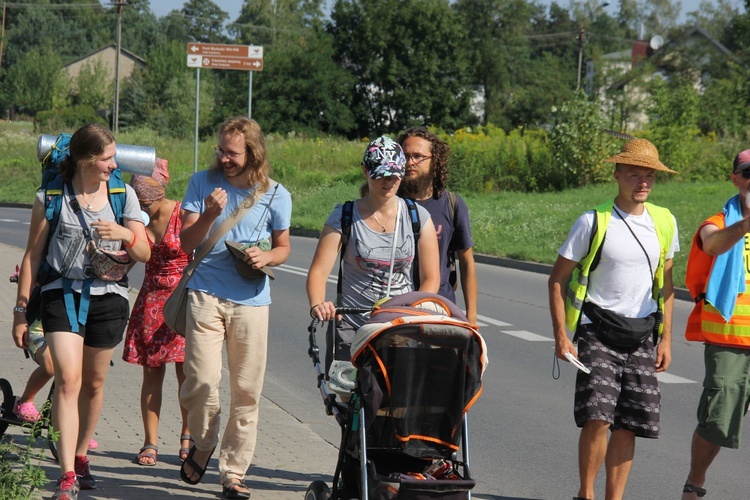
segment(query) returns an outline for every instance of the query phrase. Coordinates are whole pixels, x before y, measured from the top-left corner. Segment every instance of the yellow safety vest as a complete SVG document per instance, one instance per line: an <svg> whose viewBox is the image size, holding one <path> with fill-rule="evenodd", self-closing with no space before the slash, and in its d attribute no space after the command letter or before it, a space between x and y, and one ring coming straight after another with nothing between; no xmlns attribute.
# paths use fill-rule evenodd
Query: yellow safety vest
<svg viewBox="0 0 750 500"><path fill-rule="evenodd" d="M566 324L570 332L576 332L589 283L589 276L592 264L604 240L608 224L611 217L614 201L609 201L594 208L595 214L595 222L593 234L591 235L589 252L578 264L572 274L568 287L565 306ZM671 246L675 230L673 217L669 210L646 202L644 206L653 219L660 247L659 261L654 274L654 281L652 287L652 297L657 303L659 312L663 315L664 305L664 299L661 293L664 283L664 264L667 253ZM663 321L659 327L659 334L661 335L663 328Z"/></svg>

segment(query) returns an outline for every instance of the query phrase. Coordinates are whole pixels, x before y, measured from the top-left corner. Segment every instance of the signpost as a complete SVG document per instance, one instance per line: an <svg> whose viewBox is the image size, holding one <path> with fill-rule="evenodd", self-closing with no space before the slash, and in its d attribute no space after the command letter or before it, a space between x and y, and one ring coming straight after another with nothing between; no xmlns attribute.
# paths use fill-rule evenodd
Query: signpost
<svg viewBox="0 0 750 500"><path fill-rule="evenodd" d="M252 71L261 71L263 67L263 46L258 46L200 43L188 43L187 67L196 68L196 107L195 130L194 163L194 171L197 171L198 126L199 116L199 100L200 68L249 71L248 104L248 117L252 116Z"/></svg>

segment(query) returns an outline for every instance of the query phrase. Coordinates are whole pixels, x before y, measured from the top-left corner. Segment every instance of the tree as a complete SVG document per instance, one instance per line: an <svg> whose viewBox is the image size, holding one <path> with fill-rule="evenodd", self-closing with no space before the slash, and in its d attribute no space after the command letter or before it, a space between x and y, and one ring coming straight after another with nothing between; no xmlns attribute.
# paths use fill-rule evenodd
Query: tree
<svg viewBox="0 0 750 500"><path fill-rule="evenodd" d="M349 135L355 130L355 119L350 107L354 80L352 76L334 63L331 36L321 30L310 30L307 34L298 36L297 43L284 44L274 49L262 73L258 73L254 113L263 124L264 129L285 133L296 131L320 132L339 135Z"/></svg>
<svg viewBox="0 0 750 500"><path fill-rule="evenodd" d="M187 27L188 35L191 41L206 43L223 43L227 41L224 31L224 24L229 17L227 13L222 10L213 2L209 0L189 0L183 7L182 11Z"/></svg>
<svg viewBox="0 0 750 500"><path fill-rule="evenodd" d="M18 111L29 115L33 115L40 111L52 108L53 98L56 94L58 86L59 71L62 65L60 58L54 51L33 49L24 54L15 64L8 69L5 79L10 101Z"/></svg>
<svg viewBox="0 0 750 500"><path fill-rule="evenodd" d="M113 104L114 98L114 82L110 73L101 61L98 59L95 63L89 62L85 63L80 70L75 82L76 92L76 104L80 105L89 106L95 110L108 108Z"/></svg>
<svg viewBox="0 0 750 500"><path fill-rule="evenodd" d="M353 106L359 134L368 135L397 130L413 124L434 124L451 130L474 121L470 111L471 90L469 86L468 62L464 50L466 35L447 0L338 0L334 6L329 32L333 35L336 60L356 78Z"/></svg>
<svg viewBox="0 0 750 500"><path fill-rule="evenodd" d="M740 13L731 0L716 0L712 1L702 0L699 9L688 13L687 15L688 25L692 25L699 26L703 29L708 32L711 37L719 41L724 41L727 31L730 27L734 19L738 17Z"/></svg>

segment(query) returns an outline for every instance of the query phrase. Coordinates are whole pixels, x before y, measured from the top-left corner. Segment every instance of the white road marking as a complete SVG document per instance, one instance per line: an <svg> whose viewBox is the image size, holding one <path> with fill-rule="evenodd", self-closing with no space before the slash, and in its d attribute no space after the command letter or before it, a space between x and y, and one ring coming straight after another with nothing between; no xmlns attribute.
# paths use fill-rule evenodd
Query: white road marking
<svg viewBox="0 0 750 500"><path fill-rule="evenodd" d="M289 265L287 264L283 264L275 268L277 269L301 276L307 276L309 270L307 269ZM327 282L336 284L337 280L337 276L333 275L329 275Z"/></svg>
<svg viewBox="0 0 750 500"><path fill-rule="evenodd" d="M698 383L692 380L681 377L667 373L663 372L661 373L657 373L656 376L660 383L681 384L687 384Z"/></svg>
<svg viewBox="0 0 750 500"><path fill-rule="evenodd" d="M516 337L525 340L535 342L551 342L555 340L549 337L545 337L531 332L520 330L522 331L507 331L503 330L502 333Z"/></svg>
<svg viewBox="0 0 750 500"><path fill-rule="evenodd" d="M503 327L512 326L511 324L481 315L477 315L477 319L480 320L485 323L485 324L481 323L479 323L479 326L487 326L487 324L491 324L496 326Z"/></svg>

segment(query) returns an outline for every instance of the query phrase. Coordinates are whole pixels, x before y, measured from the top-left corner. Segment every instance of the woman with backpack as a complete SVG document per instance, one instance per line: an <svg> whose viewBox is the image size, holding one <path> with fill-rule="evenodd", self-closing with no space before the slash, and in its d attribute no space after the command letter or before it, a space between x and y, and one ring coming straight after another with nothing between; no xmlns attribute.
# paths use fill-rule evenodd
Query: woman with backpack
<svg viewBox="0 0 750 500"><path fill-rule="evenodd" d="M396 194L405 170L406 160L401 146L390 137L382 136L369 142L361 166L366 182L360 190L361 197L356 201L337 205L329 216L322 231L308 275L307 292L311 308L310 315L324 321L334 319L336 307L370 308L382 299L413 291L412 268L417 256L421 280L419 291L437 292L440 284L438 247L435 229L429 214L424 208L400 198ZM367 319L357 314L346 316L336 324L336 360L349 361L349 346L356 331ZM338 304L326 299L326 282L340 251L342 252Z"/></svg>
<svg viewBox="0 0 750 500"><path fill-rule="evenodd" d="M61 433L57 444L61 473L53 499L75 500L79 489L94 489L95 481L90 472L87 450L102 408L104 383L115 347L122 339L129 315L129 306L126 273L131 261L146 262L151 255L137 198L133 190L122 182L115 161L116 147L113 133L99 124L88 124L79 129L70 137L67 152L61 140L55 147L56 158L63 157L58 166L48 164L33 206L27 247L21 266L13 326L14 341L19 348L28 348L28 327L24 314L34 283L38 280L41 286L42 307L41 320L55 368L56 389L52 409L52 426ZM116 259L100 258L105 252Z"/></svg>

